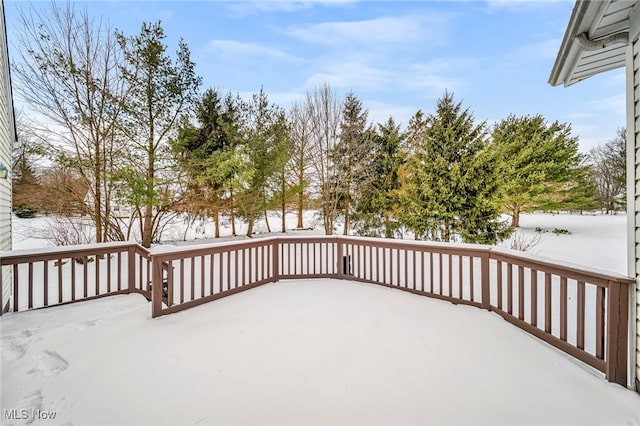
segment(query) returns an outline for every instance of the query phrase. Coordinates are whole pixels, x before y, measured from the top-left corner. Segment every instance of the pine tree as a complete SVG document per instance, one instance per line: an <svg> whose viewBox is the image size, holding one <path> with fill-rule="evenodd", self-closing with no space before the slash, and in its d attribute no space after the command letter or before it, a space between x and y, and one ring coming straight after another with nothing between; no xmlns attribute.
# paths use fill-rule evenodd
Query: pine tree
<svg viewBox="0 0 640 426"><path fill-rule="evenodd" d="M229 94L225 97L217 90L207 89L196 105L194 114L197 121L197 126L192 125L190 121L183 121L178 131L178 136L173 143L173 149L188 177L187 188L183 203L183 209L193 215L212 217L214 221L216 239L220 236L220 213L230 204L230 200L224 196L228 194L228 181L232 179L232 169L227 163L233 160L233 144L238 141L234 137L234 130L238 125L238 99Z"/></svg>
<svg viewBox="0 0 640 426"><path fill-rule="evenodd" d="M347 236L350 225L354 201L358 196L358 188L365 186L370 178L370 169L371 151L369 135L366 131L368 111L363 109L362 102L352 91L345 96L340 124L340 134L338 142L334 148L333 153L334 161L337 167L336 186L339 192L339 208L344 218L343 234Z"/></svg>
<svg viewBox="0 0 640 426"><path fill-rule="evenodd" d="M484 123L476 125L472 114L459 103L455 103L453 95L446 92L438 101L435 114L429 115L419 130L413 153L401 170L401 188L400 192L401 212L400 217L403 224L413 231L417 238L426 238L447 242L459 238L466 242L477 243L493 243L507 237L510 233L508 226L499 220L499 212L495 205L495 198L498 187L494 167L486 149L487 143L487 131Z"/></svg>
<svg viewBox="0 0 640 426"><path fill-rule="evenodd" d="M400 132L400 126L396 124L393 118L389 117L386 123L378 125L371 138L371 149L372 159L368 166L372 174L372 179L359 190L361 194L355 209L354 218L357 235L393 238L400 226L396 216L398 191L400 187L398 173L404 158L400 151L405 136Z"/></svg>
<svg viewBox="0 0 640 426"><path fill-rule="evenodd" d="M259 93L253 95L251 101L245 104L240 132L243 142L243 151L246 169L245 173L244 186L237 195L238 214L248 221L247 235L252 236L254 224L261 213L266 214L271 195L269 191L269 182L282 168L288 159L288 132L284 113L282 109L274 104L269 103L267 96L261 88Z"/></svg>
<svg viewBox="0 0 640 426"><path fill-rule="evenodd" d="M570 125L557 122L548 124L542 116L538 115L532 117L528 116L519 118L512 115L495 126L492 135L491 152L498 166L501 185L498 200L499 207L512 216L512 226L518 228L520 213L550 206L561 208L564 197L562 194L580 181L582 155L579 154L577 139L570 135Z"/></svg>
<svg viewBox="0 0 640 426"><path fill-rule="evenodd" d="M125 101L126 122L122 129L131 142L129 156L132 161L132 165L126 174L132 180L122 189L137 188L143 193L128 193L129 200L137 202L134 206L141 211L142 221L142 246L149 247L156 236L161 217L168 212L174 202L171 187L176 185L173 179L174 171L169 169L173 162L169 155L169 141L177 127L179 118L191 105L196 99L197 89L202 79L196 75L187 45L181 39L174 59L167 52L167 47L164 43L165 34L159 22L142 24L141 33L130 38L118 33L117 37L124 54L125 65L123 75L132 89Z"/></svg>

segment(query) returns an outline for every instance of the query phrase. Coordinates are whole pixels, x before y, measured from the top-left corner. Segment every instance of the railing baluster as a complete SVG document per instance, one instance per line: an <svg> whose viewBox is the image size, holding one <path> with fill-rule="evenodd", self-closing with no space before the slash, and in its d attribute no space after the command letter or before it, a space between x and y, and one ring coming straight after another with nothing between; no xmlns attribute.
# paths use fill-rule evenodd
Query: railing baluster
<svg viewBox="0 0 640 426"><path fill-rule="evenodd" d="M63 298L62 275L62 260L60 257L57 261L58 274L58 303L62 303ZM18 293L13 293L16 294Z"/></svg>
<svg viewBox="0 0 640 426"><path fill-rule="evenodd" d="M246 263L246 256L245 258L246 249L242 249L242 267L241 282L240 286L241 286L245 285L246 281L246 275L245 277L246 272L246 268L247 264Z"/></svg>
<svg viewBox="0 0 640 426"><path fill-rule="evenodd" d="M438 273L439 277L439 294L442 295L443 293L443 287L444 283L443 278L443 255L441 252L438 256L438 261L439 269Z"/></svg>
<svg viewBox="0 0 640 426"><path fill-rule="evenodd" d="M18 313L19 309L19 285L18 264L14 264L13 267L13 288L14 286L13 293L13 311Z"/></svg>
<svg viewBox="0 0 640 426"><path fill-rule="evenodd" d="M531 325L537 327L537 305L538 300L537 281L537 270L531 269L530 285L531 293Z"/></svg>
<svg viewBox="0 0 640 426"><path fill-rule="evenodd" d="M28 308L31 309L33 308L33 262L29 262L28 265Z"/></svg>
<svg viewBox="0 0 640 426"><path fill-rule="evenodd" d="M87 271L88 265L88 257L83 258L85 259L83 263L82 262L83 278L83 285L84 297L86 298L88 294L88 269Z"/></svg>
<svg viewBox="0 0 640 426"><path fill-rule="evenodd" d="M75 286L76 282L75 275L76 277L75 270L75 260L71 257L69 261L71 266L71 282L72 296L71 300L74 301L76 300L76 288Z"/></svg>
<svg viewBox="0 0 640 426"><path fill-rule="evenodd" d="M168 261L167 276L167 296L168 306L173 306L174 294L175 289L174 286L174 272L173 261Z"/></svg>
<svg viewBox="0 0 640 426"><path fill-rule="evenodd" d="M193 256L189 258L190 268L190 300L194 300L195 298L195 256L194 258Z"/></svg>
<svg viewBox="0 0 640 426"><path fill-rule="evenodd" d="M429 285L429 293L434 293L434 271L433 264L434 266L433 257L433 252L429 251L429 267L430 271L429 278L430 276Z"/></svg>
<svg viewBox="0 0 640 426"><path fill-rule="evenodd" d="M46 259L43 263L43 269L44 267L43 276L44 274L43 278L44 300L44 306L47 307L48 305L49 294L48 290L49 286L48 281L49 263ZM2 309L1 305L0 309Z"/></svg>
<svg viewBox="0 0 640 426"><path fill-rule="evenodd" d="M550 273L546 272L545 275L545 332L551 335L552 329L552 316L551 312L552 304L552 296L551 277Z"/></svg>
<svg viewBox="0 0 640 426"><path fill-rule="evenodd" d="M222 252L218 253L219 257L219 292L223 292L224 290L223 286L224 280L223 271L224 269L223 264L223 260L224 254L225 253Z"/></svg>
<svg viewBox="0 0 640 426"><path fill-rule="evenodd" d="M234 257L234 289L238 287L238 262L239 264L238 259L239 258L237 249L233 251Z"/></svg>
<svg viewBox="0 0 640 426"><path fill-rule="evenodd" d="M520 320L524 320L525 297L524 290L524 267L518 264L518 317Z"/></svg>
<svg viewBox="0 0 640 426"><path fill-rule="evenodd" d="M449 297L453 297L452 290L453 292L453 279L452 275L453 271L452 262L453 257L450 253L447 258L448 260L448 295Z"/></svg>
<svg viewBox="0 0 640 426"><path fill-rule="evenodd" d="M184 303L184 258L181 258L180 261L180 304Z"/></svg>
<svg viewBox="0 0 640 426"><path fill-rule="evenodd" d="M513 265L511 263L507 263L507 312L512 315L513 313Z"/></svg>
<svg viewBox="0 0 640 426"><path fill-rule="evenodd" d="M117 262L118 266L117 281L117 286L119 292L121 289L122 267L121 269L122 263L121 257L121 252L118 252L118 258L117 256L118 261Z"/></svg>
<svg viewBox="0 0 640 426"><path fill-rule="evenodd" d="M111 291L111 255L109 252L106 256L107 262L106 261L107 265L106 267L107 269L107 293L110 293Z"/></svg>
<svg viewBox="0 0 640 426"><path fill-rule="evenodd" d="M411 288L415 290L416 290L416 271L418 268L417 263L417 259L418 255L417 250L412 250L413 254L413 281L411 285Z"/></svg>
<svg viewBox="0 0 640 426"><path fill-rule="evenodd" d="M566 342L567 338L567 283L567 278L563 276L560 279L560 339Z"/></svg>
<svg viewBox="0 0 640 426"><path fill-rule="evenodd" d="M469 256L469 274L470 290L469 301L473 301L475 300L475 296L474 279L475 278L474 269L475 257L473 256Z"/></svg>
<svg viewBox="0 0 640 426"><path fill-rule="evenodd" d="M580 349L584 349L585 333L585 283L579 280L577 283L577 347Z"/></svg>
<svg viewBox="0 0 640 426"><path fill-rule="evenodd" d="M459 295L458 297L461 301L463 298L463 258L462 254L457 256L458 260L458 277Z"/></svg>
<svg viewBox="0 0 640 426"><path fill-rule="evenodd" d="M382 283L386 284L386 275L387 277L386 270L386 248L384 247L382 248L383 260L382 264L383 270L383 278Z"/></svg>
<svg viewBox="0 0 640 426"><path fill-rule="evenodd" d="M210 295L213 295L215 291L214 288L214 253L210 253L209 258L210 271L209 277L210 291Z"/></svg>
<svg viewBox="0 0 640 426"><path fill-rule="evenodd" d="M496 263L497 277L497 308L501 310L502 310L503 300L502 301L503 295L502 280L503 278L502 273L503 275L502 263L499 259Z"/></svg>

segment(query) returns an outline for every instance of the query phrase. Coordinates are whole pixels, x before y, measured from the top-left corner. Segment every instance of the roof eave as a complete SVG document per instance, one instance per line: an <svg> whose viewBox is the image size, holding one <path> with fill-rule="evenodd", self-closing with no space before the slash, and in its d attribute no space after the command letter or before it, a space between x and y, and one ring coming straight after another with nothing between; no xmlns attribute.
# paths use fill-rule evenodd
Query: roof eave
<svg viewBox="0 0 640 426"><path fill-rule="evenodd" d="M568 86L568 80L566 77L568 73L567 62L570 58L573 62L577 56L575 53L571 56L571 51L575 44L575 38L583 24L584 18L587 14L590 8L595 6L587 0L578 0L574 6L566 31L565 31L562 43L548 81L553 86L557 86L561 84Z"/></svg>

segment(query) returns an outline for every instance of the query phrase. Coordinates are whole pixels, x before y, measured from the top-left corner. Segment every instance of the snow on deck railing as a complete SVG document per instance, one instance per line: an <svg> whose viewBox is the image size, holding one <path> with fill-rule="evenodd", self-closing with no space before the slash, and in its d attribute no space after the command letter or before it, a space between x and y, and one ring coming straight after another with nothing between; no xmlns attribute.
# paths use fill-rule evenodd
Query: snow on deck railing
<svg viewBox="0 0 640 426"><path fill-rule="evenodd" d="M280 279L331 278L367 282L496 312L509 322L603 372L609 380L626 386L629 286L635 280L621 275L483 245L438 243L353 237L316 236L312 237L278 237L150 252L133 243L113 243L55 249L20 251L0 253L0 265L13 267L12 310L18 311L137 291L152 300L152 317L170 314ZM8 302L0 300L1 306Z"/></svg>

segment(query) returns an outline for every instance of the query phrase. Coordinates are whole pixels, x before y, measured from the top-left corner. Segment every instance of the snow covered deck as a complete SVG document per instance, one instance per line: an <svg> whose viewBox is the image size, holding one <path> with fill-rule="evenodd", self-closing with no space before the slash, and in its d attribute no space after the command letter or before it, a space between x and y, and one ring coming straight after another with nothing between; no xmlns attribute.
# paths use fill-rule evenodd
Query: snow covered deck
<svg viewBox="0 0 640 426"><path fill-rule="evenodd" d="M98 300L5 316L0 319L2 335L2 409L36 409L55 414L55 424L469 424L640 424L640 395L602 379L601 374L513 326L494 313L373 285L343 280L318 279L275 282L175 314L153 319L149 318L149 303L139 294L113 296ZM33 423L52 424L49 419Z"/></svg>

